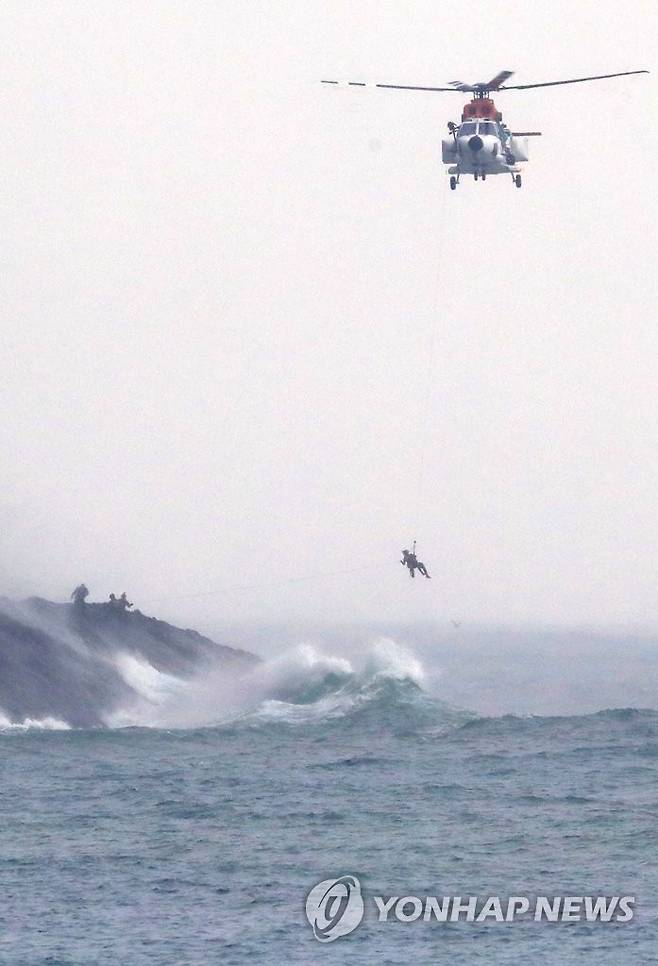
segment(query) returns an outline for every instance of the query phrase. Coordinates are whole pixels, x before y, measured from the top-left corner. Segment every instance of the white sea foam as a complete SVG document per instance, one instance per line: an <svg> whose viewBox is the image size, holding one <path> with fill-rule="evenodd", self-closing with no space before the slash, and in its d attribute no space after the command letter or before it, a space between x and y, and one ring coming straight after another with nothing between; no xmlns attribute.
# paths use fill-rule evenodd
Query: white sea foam
<svg viewBox="0 0 658 966"><path fill-rule="evenodd" d="M42 719L33 719L28 717L20 721L12 721L7 715L0 711L0 731L16 731L39 730L70 730L70 726L67 722L53 717L47 716Z"/></svg>

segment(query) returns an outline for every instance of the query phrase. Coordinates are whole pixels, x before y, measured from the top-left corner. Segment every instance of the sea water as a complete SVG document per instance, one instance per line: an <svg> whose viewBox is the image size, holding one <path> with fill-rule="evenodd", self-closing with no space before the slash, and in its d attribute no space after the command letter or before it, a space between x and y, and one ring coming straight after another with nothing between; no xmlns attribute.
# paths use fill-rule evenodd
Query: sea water
<svg viewBox="0 0 658 966"><path fill-rule="evenodd" d="M368 663L357 673L346 660L317 661L307 652L296 673L278 671L270 695L205 727L119 727L90 731L66 729L64 722L28 722L0 729L0 962L13 966L32 964L294 964L528 964L620 966L658 962L658 714L651 709L611 709L585 714L491 716L457 707L428 692L418 661ZM368 897L375 896L634 896L632 922L539 922L523 917L513 922L380 922ZM316 883L348 874L357 877L367 901L364 920L352 933L329 944L318 943L305 914L305 897Z"/></svg>

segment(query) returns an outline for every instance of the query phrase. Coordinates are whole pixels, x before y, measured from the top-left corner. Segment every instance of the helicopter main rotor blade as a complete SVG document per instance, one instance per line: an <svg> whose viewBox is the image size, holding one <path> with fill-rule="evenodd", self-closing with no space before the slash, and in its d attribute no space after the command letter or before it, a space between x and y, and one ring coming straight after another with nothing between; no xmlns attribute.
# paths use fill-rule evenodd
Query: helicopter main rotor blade
<svg viewBox="0 0 658 966"><path fill-rule="evenodd" d="M486 89L491 91L500 89L501 85L513 75L513 72L505 70L500 72L489 82L483 85Z"/></svg>
<svg viewBox="0 0 658 966"><path fill-rule="evenodd" d="M454 87L437 87L419 86L405 85L383 84L375 84L374 86L378 88L392 89L409 90L430 91L443 92L443 91L463 93L465 91L473 91L472 87L464 85L458 89Z"/></svg>
<svg viewBox="0 0 658 966"><path fill-rule="evenodd" d="M473 90L473 87L464 88L460 91L453 87L429 87L405 85L381 84L368 84L364 82L355 82L350 81L346 82L347 86L368 87L408 90L431 91L459 93L464 90ZM335 80L321 80L321 83L341 86L341 82Z"/></svg>
<svg viewBox="0 0 658 966"><path fill-rule="evenodd" d="M520 90L576 83L629 75L649 73L648 69L631 71L602 75L557 81L532 84L518 85L504 85L497 88L500 90Z"/></svg>

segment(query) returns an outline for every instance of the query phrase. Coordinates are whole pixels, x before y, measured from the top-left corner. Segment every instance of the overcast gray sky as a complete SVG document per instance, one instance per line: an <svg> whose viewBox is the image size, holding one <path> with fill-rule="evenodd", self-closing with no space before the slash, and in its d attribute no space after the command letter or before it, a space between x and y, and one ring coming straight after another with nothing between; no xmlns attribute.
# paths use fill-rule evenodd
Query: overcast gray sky
<svg viewBox="0 0 658 966"><path fill-rule="evenodd" d="M496 97L511 128L538 130L520 192L503 177L449 191L439 151L447 120L459 120L464 95L335 89L318 84L320 77L439 85L456 78L474 82L509 68L519 83L654 67L656 22L654 2L460 5L425 2L30 2L1 4L3 165L2 524L3 555L0 592L61 597L83 579L97 599L125 588L143 610L190 624L247 618L541 620L562 622L652 620L657 616L658 454L656 271L656 74ZM415 536L434 580L410 582L396 559Z"/></svg>

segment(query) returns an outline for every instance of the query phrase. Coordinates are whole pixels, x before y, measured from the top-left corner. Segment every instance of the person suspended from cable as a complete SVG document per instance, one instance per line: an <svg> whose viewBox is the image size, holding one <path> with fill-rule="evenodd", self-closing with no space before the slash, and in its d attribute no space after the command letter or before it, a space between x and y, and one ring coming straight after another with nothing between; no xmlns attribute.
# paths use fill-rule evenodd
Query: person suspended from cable
<svg viewBox="0 0 658 966"><path fill-rule="evenodd" d="M405 566L409 569L410 577L415 579L415 571L417 570L424 576L429 579L431 579L426 567L425 567L424 563L418 560L416 554L416 542L415 540L411 551L406 549L402 550L402 557L401 564Z"/></svg>

